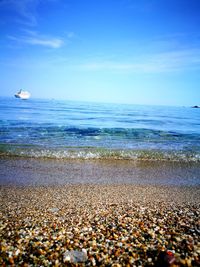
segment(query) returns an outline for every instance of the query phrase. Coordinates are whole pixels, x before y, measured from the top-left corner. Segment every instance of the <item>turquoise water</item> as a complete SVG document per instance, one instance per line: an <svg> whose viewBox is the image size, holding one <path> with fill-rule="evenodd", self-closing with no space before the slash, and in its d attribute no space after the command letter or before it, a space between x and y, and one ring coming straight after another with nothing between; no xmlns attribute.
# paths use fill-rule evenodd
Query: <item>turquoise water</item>
<svg viewBox="0 0 200 267"><path fill-rule="evenodd" d="M13 98L0 98L0 154L30 157L71 158L80 158L84 159L89 158L141 159L156 160L181 161L200 161L200 109L195 109L188 107L146 106L138 105L122 105L79 102L35 99L30 99L25 101Z"/></svg>

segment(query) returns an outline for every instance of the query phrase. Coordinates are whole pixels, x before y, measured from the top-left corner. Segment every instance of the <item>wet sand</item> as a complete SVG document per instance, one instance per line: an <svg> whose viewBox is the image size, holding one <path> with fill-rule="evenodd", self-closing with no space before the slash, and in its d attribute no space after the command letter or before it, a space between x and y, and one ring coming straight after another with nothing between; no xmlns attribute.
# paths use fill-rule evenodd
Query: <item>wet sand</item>
<svg viewBox="0 0 200 267"><path fill-rule="evenodd" d="M8 158L0 158L0 185L21 185L25 186L38 185L54 185L77 184L120 184L173 185L200 185L200 162L197 163L157 161L144 161L122 160L67 160L24 158L6 157Z"/></svg>
<svg viewBox="0 0 200 267"><path fill-rule="evenodd" d="M0 266L7 266L134 266L164 266L164 258L162 263L157 263L161 252L170 250L175 258L174 266L199 266L200 248L200 231L199 226L200 205L199 165L175 165L167 163L144 163L113 161L67 161L24 159L0 159L1 181L0 191L1 195L1 216L0 229L1 249ZM73 263L73 259L68 256L67 251L79 251L83 249L86 256L83 263ZM166 182L169 177L170 182Z"/></svg>

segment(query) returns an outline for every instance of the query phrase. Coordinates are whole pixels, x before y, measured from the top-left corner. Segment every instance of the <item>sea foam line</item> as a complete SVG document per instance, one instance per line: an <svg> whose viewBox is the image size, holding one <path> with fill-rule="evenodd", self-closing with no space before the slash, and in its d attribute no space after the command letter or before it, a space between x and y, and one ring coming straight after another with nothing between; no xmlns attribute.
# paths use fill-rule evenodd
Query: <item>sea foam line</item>
<svg viewBox="0 0 200 267"><path fill-rule="evenodd" d="M70 149L51 149L21 148L20 149L14 148L7 148L9 149L0 150L0 156L16 156L21 157L40 158L44 158L67 159L84 159L82 160L91 159L105 159L128 160L137 160L160 161L168 161L191 162L200 162L200 153L195 151L189 151L171 150L167 151L163 150L125 150L95 149L89 148L85 149L81 148L77 149L78 148Z"/></svg>

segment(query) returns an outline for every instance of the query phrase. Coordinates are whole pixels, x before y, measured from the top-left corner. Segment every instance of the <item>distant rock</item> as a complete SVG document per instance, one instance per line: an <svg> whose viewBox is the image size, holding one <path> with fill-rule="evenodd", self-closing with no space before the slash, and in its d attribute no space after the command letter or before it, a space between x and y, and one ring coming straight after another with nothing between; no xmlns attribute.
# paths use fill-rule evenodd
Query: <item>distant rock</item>
<svg viewBox="0 0 200 267"><path fill-rule="evenodd" d="M194 105L196 106L192 106L192 108L200 108L200 106Z"/></svg>

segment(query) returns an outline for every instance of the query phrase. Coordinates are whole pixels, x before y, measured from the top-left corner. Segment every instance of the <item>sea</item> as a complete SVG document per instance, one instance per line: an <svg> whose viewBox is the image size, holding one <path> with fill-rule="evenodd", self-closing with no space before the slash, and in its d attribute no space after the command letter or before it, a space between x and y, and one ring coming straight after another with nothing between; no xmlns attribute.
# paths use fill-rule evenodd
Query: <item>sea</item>
<svg viewBox="0 0 200 267"><path fill-rule="evenodd" d="M138 161L138 160L157 161L200 162L200 110L186 106L173 107L171 106L161 106L97 103L69 101L50 99L33 99L23 100L12 97L0 97L0 156L9 156L33 158L78 159L119 159Z"/></svg>

